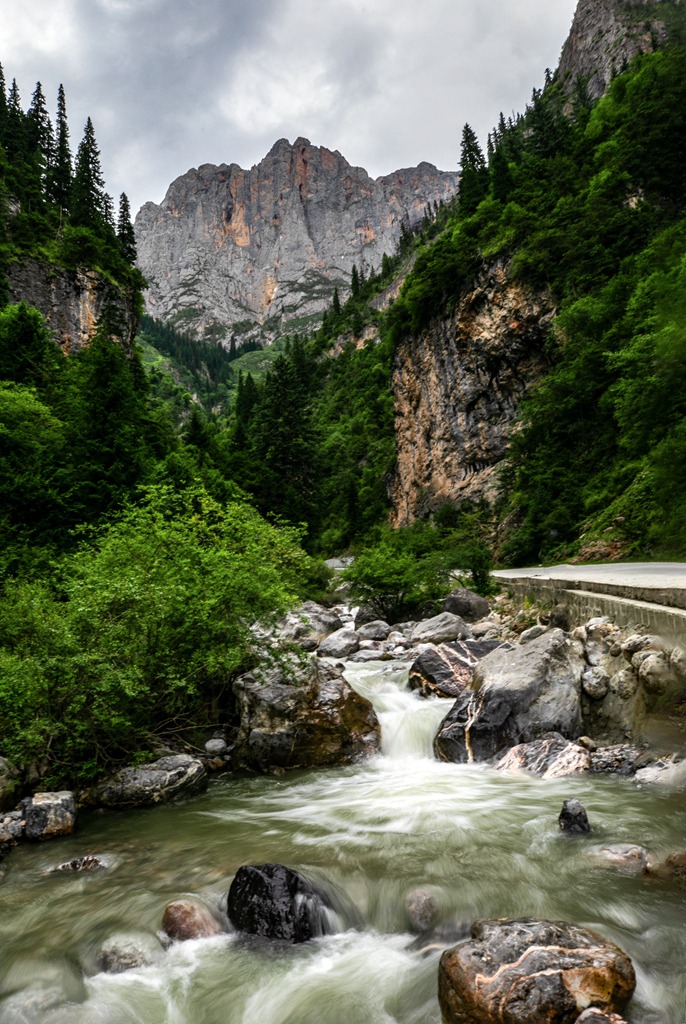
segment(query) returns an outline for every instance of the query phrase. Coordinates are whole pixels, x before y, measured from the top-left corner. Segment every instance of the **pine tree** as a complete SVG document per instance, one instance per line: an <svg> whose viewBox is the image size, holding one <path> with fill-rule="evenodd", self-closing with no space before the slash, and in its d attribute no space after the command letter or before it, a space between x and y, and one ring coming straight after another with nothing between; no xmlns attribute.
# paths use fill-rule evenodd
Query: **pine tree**
<svg viewBox="0 0 686 1024"><path fill-rule="evenodd" d="M25 149L25 116L21 107L21 101L16 79L13 79L7 98L7 116L3 142L8 155L12 157L23 156Z"/></svg>
<svg viewBox="0 0 686 1024"><path fill-rule="evenodd" d="M133 266L136 260L136 238L131 221L131 210L127 194L123 192L119 199L119 218L117 222L117 235L124 259Z"/></svg>
<svg viewBox="0 0 686 1024"><path fill-rule="evenodd" d="M73 177L73 168L69 140L69 130L67 118L65 95L61 83L58 90L55 153L54 162L48 184L49 198L61 209L68 212L69 208Z"/></svg>
<svg viewBox="0 0 686 1024"><path fill-rule="evenodd" d="M490 173L491 191L493 198L503 203L507 202L514 186L514 179L503 146L499 146L495 151L492 158L489 169Z"/></svg>
<svg viewBox="0 0 686 1024"><path fill-rule="evenodd" d="M0 66L0 144L3 144L4 140L4 134L7 117L8 106L7 103L7 95L5 75L1 63Z"/></svg>
<svg viewBox="0 0 686 1024"><path fill-rule="evenodd" d="M55 138L52 123L46 107L45 99L40 81L36 85L27 115L27 144L29 151L38 151L42 160L45 178L50 174L54 163L55 155Z"/></svg>
<svg viewBox="0 0 686 1024"><path fill-rule="evenodd" d="M88 117L84 130L84 135L77 152L75 171L71 193L70 210L74 224L98 229L104 227L108 221L108 200L106 196L100 162L100 156L91 119Z"/></svg>
<svg viewBox="0 0 686 1024"><path fill-rule="evenodd" d="M338 318L341 314L341 304L337 286L334 290L332 305L332 310L334 317Z"/></svg>
<svg viewBox="0 0 686 1024"><path fill-rule="evenodd" d="M357 299L359 297L360 287L360 276L356 265L354 264L352 268L351 277L351 295L353 299Z"/></svg>
<svg viewBox="0 0 686 1024"><path fill-rule="evenodd" d="M468 216L474 212L487 193L489 180L485 157L482 151L475 133L469 124L465 124L462 135L460 160L461 172L459 199L459 209L462 214Z"/></svg>

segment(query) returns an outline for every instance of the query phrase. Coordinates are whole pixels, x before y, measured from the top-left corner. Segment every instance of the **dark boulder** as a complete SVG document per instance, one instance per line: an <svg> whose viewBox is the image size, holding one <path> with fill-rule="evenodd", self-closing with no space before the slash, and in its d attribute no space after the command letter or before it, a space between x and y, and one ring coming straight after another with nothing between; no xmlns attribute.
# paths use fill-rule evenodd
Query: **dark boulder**
<svg viewBox="0 0 686 1024"><path fill-rule="evenodd" d="M569 835L581 835L590 833L591 829L586 810L578 799L573 798L564 801L563 806L558 819L560 830Z"/></svg>
<svg viewBox="0 0 686 1024"><path fill-rule="evenodd" d="M434 744L436 756L443 761L465 762L489 760L514 745L529 742L554 731L569 739L581 733L580 687L584 663L578 647L560 630L552 629L523 646L508 647L502 645L479 661L474 673L472 688L464 691L440 726Z"/></svg>
<svg viewBox="0 0 686 1024"><path fill-rule="evenodd" d="M93 872L106 869L107 865L106 861L102 858L96 855L85 855L62 863L48 869L48 873Z"/></svg>
<svg viewBox="0 0 686 1024"><path fill-rule="evenodd" d="M513 920L478 921L472 926L471 940L443 952L439 972L439 999L444 1024L572 1024L585 1009L592 1007L611 1013L623 1010L632 996L635 986L635 974L630 960L619 948L593 932L566 923L523 919Z"/></svg>
<svg viewBox="0 0 686 1024"><path fill-rule="evenodd" d="M379 750L380 728L371 704L355 692L342 676L345 666L311 657L306 664L294 663L290 669L264 667L242 676L233 685L240 718L239 730L232 753L232 767L268 771L285 768L316 767L349 763Z"/></svg>
<svg viewBox="0 0 686 1024"><path fill-rule="evenodd" d="M136 767L127 767L116 773L96 788L95 797L100 804L110 807L149 806L194 795L205 790L208 784L207 773L201 761L186 754L161 757L157 762Z"/></svg>
<svg viewBox="0 0 686 1024"><path fill-rule="evenodd" d="M316 889L299 873L281 864L267 864L258 866L248 865L239 868L228 891L227 908L229 920L237 930L264 937L294 943L299 943L329 933L327 909L330 905L327 897Z"/></svg>
<svg viewBox="0 0 686 1024"><path fill-rule="evenodd" d="M443 601L442 610L459 616L467 622L474 623L490 615L490 606L487 600L474 592L466 588L459 588L452 591Z"/></svg>

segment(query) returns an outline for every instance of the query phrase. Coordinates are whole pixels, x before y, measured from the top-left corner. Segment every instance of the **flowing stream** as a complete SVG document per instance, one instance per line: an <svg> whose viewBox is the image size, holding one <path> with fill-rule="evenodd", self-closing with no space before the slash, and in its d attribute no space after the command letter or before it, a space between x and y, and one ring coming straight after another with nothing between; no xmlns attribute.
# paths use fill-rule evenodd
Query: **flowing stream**
<svg viewBox="0 0 686 1024"><path fill-rule="evenodd" d="M562 919L592 927L619 944L633 958L639 985L628 1015L631 1024L686 1024L686 890L598 865L592 853L606 843L640 843L659 855L686 847L686 812L683 795L662 793L623 780L598 777L552 780L501 774L482 766L447 765L432 760L431 740L451 701L417 699L405 689L407 665L350 665L348 677L358 691L373 701L382 724L383 754L358 766L269 777L225 778L212 783L207 794L181 805L121 813L97 813L81 819L78 835L57 842L17 848L9 857L7 875L0 888L0 1024L439 1024L437 972L440 947L460 939L476 917L528 916ZM338 933L294 947L234 934L158 947L153 964L116 974L98 971L102 944L120 936L154 947L165 904L189 892L219 904L240 864L280 861L335 889L344 907ZM580 797L595 829L590 837L574 840L561 835L556 822L564 798ZM439 916L434 930L420 937L410 932L405 900L417 889L431 895ZM82 874L46 873L51 866L86 853L102 855L108 870Z"/></svg>

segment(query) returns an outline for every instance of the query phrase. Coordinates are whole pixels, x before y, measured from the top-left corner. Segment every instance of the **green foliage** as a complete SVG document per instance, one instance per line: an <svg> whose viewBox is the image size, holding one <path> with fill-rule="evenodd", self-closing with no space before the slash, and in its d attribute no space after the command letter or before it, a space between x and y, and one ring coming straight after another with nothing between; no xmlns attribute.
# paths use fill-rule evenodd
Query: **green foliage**
<svg viewBox="0 0 686 1024"><path fill-rule="evenodd" d="M53 590L40 583L10 585L0 606L0 716L3 722L3 753L20 763L35 762L49 784L88 779L140 746L149 745L152 732L171 732L191 722L218 721L231 713L230 680L254 658L251 623L286 609L293 601L309 562L298 547L296 534L267 525L252 508L237 502L222 506L197 487L179 494L167 488L151 488L143 502L126 510L62 564L60 586Z"/></svg>

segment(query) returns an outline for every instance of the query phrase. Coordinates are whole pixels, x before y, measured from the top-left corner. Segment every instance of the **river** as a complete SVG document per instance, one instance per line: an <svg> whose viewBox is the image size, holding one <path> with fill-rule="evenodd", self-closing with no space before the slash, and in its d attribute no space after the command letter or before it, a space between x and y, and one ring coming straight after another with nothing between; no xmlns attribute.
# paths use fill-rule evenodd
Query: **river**
<svg viewBox="0 0 686 1024"><path fill-rule="evenodd" d="M358 766L266 777L223 778L212 782L207 794L181 805L118 813L95 813L82 818L77 836L43 845L20 847L11 854L0 892L0 1024L438 1024L437 975L440 942L461 937L476 917L525 916L562 919L594 928L621 946L634 961L639 984L627 1018L633 1024L686 1024L686 891L598 865L591 854L604 843L637 842L659 855L686 846L686 811L683 795L658 792L626 780L598 777L552 780L501 774L482 766L447 765L432 760L431 740L451 701L422 701L406 691L407 665L350 666L349 677L356 689L373 700L382 724L383 754ZM160 947L151 965L116 974L98 971L99 949L116 935L154 946L165 904L189 892L219 904L241 863L284 862L337 891L343 906L337 933L293 948L235 934ZM431 894L438 910L438 941L409 933L405 899L418 888ZM580 797L595 829L591 837L573 840L560 834L556 821L564 798ZM106 859L108 870L83 874L47 873L51 865L92 852Z"/></svg>

